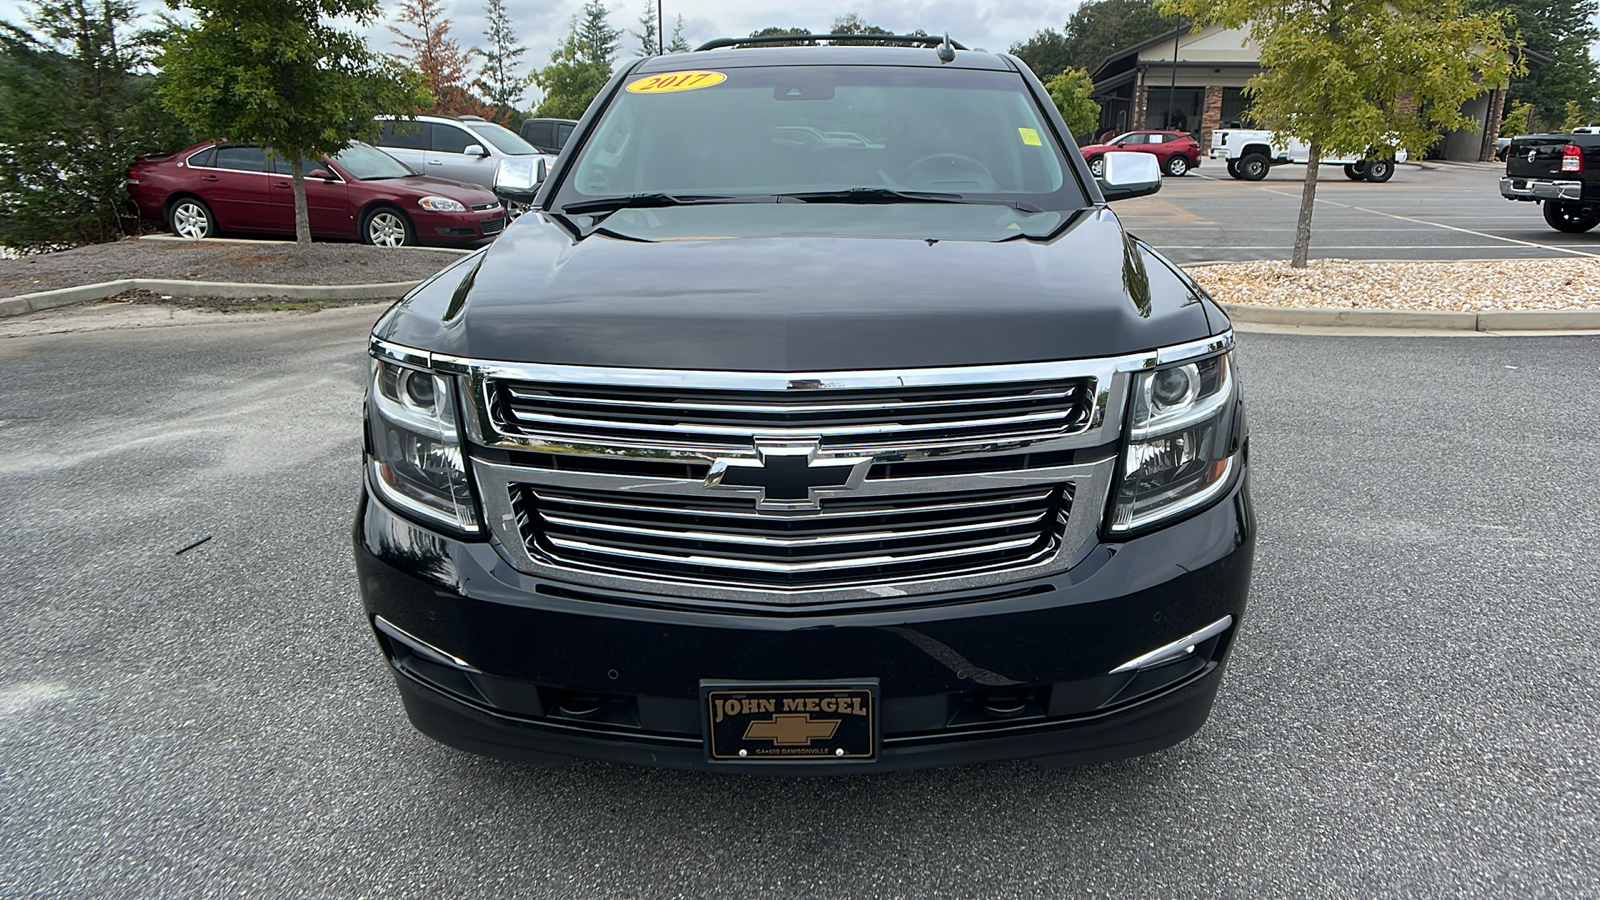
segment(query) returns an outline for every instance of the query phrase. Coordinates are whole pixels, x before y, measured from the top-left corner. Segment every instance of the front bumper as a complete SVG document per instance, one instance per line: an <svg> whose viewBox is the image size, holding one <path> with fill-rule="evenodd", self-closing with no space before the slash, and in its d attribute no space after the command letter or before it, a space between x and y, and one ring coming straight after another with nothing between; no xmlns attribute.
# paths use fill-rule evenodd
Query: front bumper
<svg viewBox="0 0 1600 900"><path fill-rule="evenodd" d="M1029 758L1048 765L1087 763L1153 752L1181 741L1199 728L1209 714L1246 601L1256 531L1245 470L1229 494L1205 512L1145 536L1095 547L1075 568L1053 576L980 590L884 599L882 604L847 609L732 613L659 596L624 594L530 577L511 568L492 543L455 541L409 522L366 493L354 526L356 561L366 613L393 670L408 713L415 727L445 744L491 756L547 764L577 757L686 769L824 775ZM711 761L702 738L701 682L710 679L755 683L874 679L879 688L879 750L872 760L775 762ZM1231 626L1158 665L1113 672L1119 667L1231 616Z"/></svg>
<svg viewBox="0 0 1600 900"><path fill-rule="evenodd" d="M504 206L496 206L489 209L460 212L439 212L419 209L411 214L419 236L428 242L474 242L497 236L504 229L507 219Z"/></svg>
<svg viewBox="0 0 1600 900"><path fill-rule="evenodd" d="M1529 178L1517 178L1502 176L1499 181L1501 194L1508 199L1528 201L1537 200L1555 200L1578 201L1583 200L1583 183L1579 181L1563 181Z"/></svg>

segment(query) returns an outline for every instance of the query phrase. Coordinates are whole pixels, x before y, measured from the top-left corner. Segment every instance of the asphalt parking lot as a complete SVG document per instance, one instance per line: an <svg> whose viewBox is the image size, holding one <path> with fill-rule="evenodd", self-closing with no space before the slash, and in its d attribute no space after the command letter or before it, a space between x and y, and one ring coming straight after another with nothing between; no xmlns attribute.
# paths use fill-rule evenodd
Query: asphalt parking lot
<svg viewBox="0 0 1600 900"><path fill-rule="evenodd" d="M1364 260L1454 260L1600 256L1600 232L1572 235L1548 228L1537 204L1509 201L1499 195L1498 180L1505 170L1502 164L1402 164L1387 184L1348 181L1340 167L1323 167L1319 178L1310 257ZM1179 263L1287 259L1292 248L1304 181L1304 166L1276 166L1262 182L1247 182L1229 178L1221 161L1206 160L1191 176L1165 179L1158 195L1116 203L1116 211L1132 231Z"/></svg>
<svg viewBox="0 0 1600 900"><path fill-rule="evenodd" d="M1261 532L1251 607L1214 715L1197 736L1169 751L1122 763L1051 772L1020 764L803 782L655 771L584 762L549 771L479 759L437 745L410 730L359 610L347 536L359 474L363 340L376 308L169 327L151 314L144 327L0 339L0 503L7 542L0 578L0 896L825 897L1595 897L1600 891L1600 487L1600 337L1462 338L1242 335L1240 354L1254 430L1253 475ZM1195 180L1196 190L1262 188Z"/></svg>

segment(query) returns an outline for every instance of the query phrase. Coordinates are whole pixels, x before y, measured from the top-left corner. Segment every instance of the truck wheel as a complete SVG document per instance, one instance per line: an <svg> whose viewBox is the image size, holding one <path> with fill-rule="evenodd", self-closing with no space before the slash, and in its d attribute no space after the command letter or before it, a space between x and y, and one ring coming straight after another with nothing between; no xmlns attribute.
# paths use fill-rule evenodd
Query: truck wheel
<svg viewBox="0 0 1600 900"><path fill-rule="evenodd" d="M1367 163L1366 180L1373 183L1384 183L1391 179L1395 170L1395 162L1391 160L1374 160Z"/></svg>
<svg viewBox="0 0 1600 900"><path fill-rule="evenodd" d="M1600 223L1600 211L1595 204L1553 200L1547 200L1542 203L1545 221L1553 228L1564 233L1582 233L1590 230Z"/></svg>
<svg viewBox="0 0 1600 900"><path fill-rule="evenodd" d="M1187 174L1191 166L1188 159L1180 154L1175 154L1167 160L1166 168L1166 172L1169 176L1176 177L1181 177Z"/></svg>
<svg viewBox="0 0 1600 900"><path fill-rule="evenodd" d="M1257 153L1251 153L1239 159L1237 165L1240 179L1251 181L1258 181L1265 178L1270 169L1270 160L1264 155Z"/></svg>
<svg viewBox="0 0 1600 900"><path fill-rule="evenodd" d="M1088 165L1092 175L1097 178L1104 177L1104 158L1096 156L1088 161Z"/></svg>
<svg viewBox="0 0 1600 900"><path fill-rule="evenodd" d="M1228 175L1235 179L1241 178L1237 165L1237 160L1226 160L1226 167Z"/></svg>
<svg viewBox="0 0 1600 900"><path fill-rule="evenodd" d="M1355 164L1348 164L1344 166L1344 172L1347 178L1354 181L1360 181L1365 179L1367 174L1367 163L1363 161Z"/></svg>

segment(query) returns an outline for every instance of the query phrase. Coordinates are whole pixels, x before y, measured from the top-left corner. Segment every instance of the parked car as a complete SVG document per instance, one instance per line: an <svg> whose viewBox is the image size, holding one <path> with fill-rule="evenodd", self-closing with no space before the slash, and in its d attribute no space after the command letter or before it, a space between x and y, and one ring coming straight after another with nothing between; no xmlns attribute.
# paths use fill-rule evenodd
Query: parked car
<svg viewBox="0 0 1600 900"><path fill-rule="evenodd" d="M1494 150L1494 160L1503 162L1506 161L1507 155L1512 138L1508 137L1501 137L1496 138Z"/></svg>
<svg viewBox="0 0 1600 900"><path fill-rule="evenodd" d="M553 118L533 118L523 122L518 132L522 138L541 152L552 156L558 154L572 133L577 124L576 120Z"/></svg>
<svg viewBox="0 0 1600 900"><path fill-rule="evenodd" d="M479 187L420 175L375 147L354 142L336 155L302 161L311 232L317 238L357 238L370 244L393 246L420 243L471 244L500 233L505 223L505 211L493 193ZM174 154L136 159L127 176L128 191L144 216L165 222L176 235L189 238L211 237L222 231L291 235L295 233L290 161L269 154L257 145L204 142Z"/></svg>
<svg viewBox="0 0 1600 900"><path fill-rule="evenodd" d="M1271 168L1283 165L1307 165L1310 158L1310 145L1294 137L1285 142L1277 139L1272 131L1259 129L1223 128L1212 132L1210 158L1224 161L1229 175L1238 180L1257 181L1265 178ZM1392 157L1381 151L1350 155L1324 154L1319 157L1319 166L1341 166L1349 180L1383 183L1391 179L1398 163L1408 160L1406 152L1402 148Z"/></svg>
<svg viewBox="0 0 1600 900"><path fill-rule="evenodd" d="M1101 173L1100 160L1106 152L1115 151L1143 152L1156 155L1165 173L1172 176L1183 176L1190 170L1200 165L1201 151L1198 143L1190 134L1179 131L1139 131L1124 134L1104 143L1085 146L1080 149L1091 169L1097 176Z"/></svg>
<svg viewBox="0 0 1600 900"><path fill-rule="evenodd" d="M1506 199L1541 203L1544 219L1551 228L1566 233L1584 233L1600 225L1600 133L1600 129L1593 131L1576 129L1570 133L1519 135L1512 140L1506 155L1506 174L1499 180L1500 191Z"/></svg>
<svg viewBox="0 0 1600 900"><path fill-rule="evenodd" d="M873 36L874 46L770 46L784 37L714 40L697 51L622 64L549 172L517 173L538 209L385 312L372 331L364 485L352 534L363 607L412 723L427 735L464 750L550 765L574 757L721 771L832 774L1025 758L1054 766L1149 753L1187 738L1206 720L1244 617L1255 539L1245 416L1228 316L1191 277L1125 230L1107 203L1161 189L1155 156L1108 151L1096 180L1042 83L1017 59L922 36ZM827 143L773 137L783 127L871 137Z"/></svg>
<svg viewBox="0 0 1600 900"><path fill-rule="evenodd" d="M501 125L475 116L459 117L425 115L410 119L388 116L377 116L379 124L378 147L421 173L476 185L492 190L497 166L501 159L547 155Z"/></svg>

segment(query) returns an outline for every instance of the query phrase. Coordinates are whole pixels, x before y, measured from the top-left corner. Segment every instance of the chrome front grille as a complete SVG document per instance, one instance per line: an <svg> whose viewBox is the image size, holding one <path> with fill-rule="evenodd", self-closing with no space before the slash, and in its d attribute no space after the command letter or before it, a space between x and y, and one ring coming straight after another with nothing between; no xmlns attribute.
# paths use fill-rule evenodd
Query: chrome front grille
<svg viewBox="0 0 1600 900"><path fill-rule="evenodd" d="M513 485L511 499L522 539L530 552L562 564L604 572L760 589L790 590L857 585L993 571L1039 561L1055 552L1071 506L1071 485L1050 485L925 494L826 498L816 514L778 515L757 511L752 499L735 497L675 497L566 490L535 484Z"/></svg>
<svg viewBox="0 0 1600 900"><path fill-rule="evenodd" d="M489 410L496 430L508 436L562 441L651 446L665 449L748 450L753 436L775 439L819 439L824 451L877 452L968 444L1020 443L1069 435L1086 430L1091 420L1093 379L1059 378L1036 381L865 389L836 387L801 380L789 391L693 389L664 386L612 386L495 379L488 387Z"/></svg>

